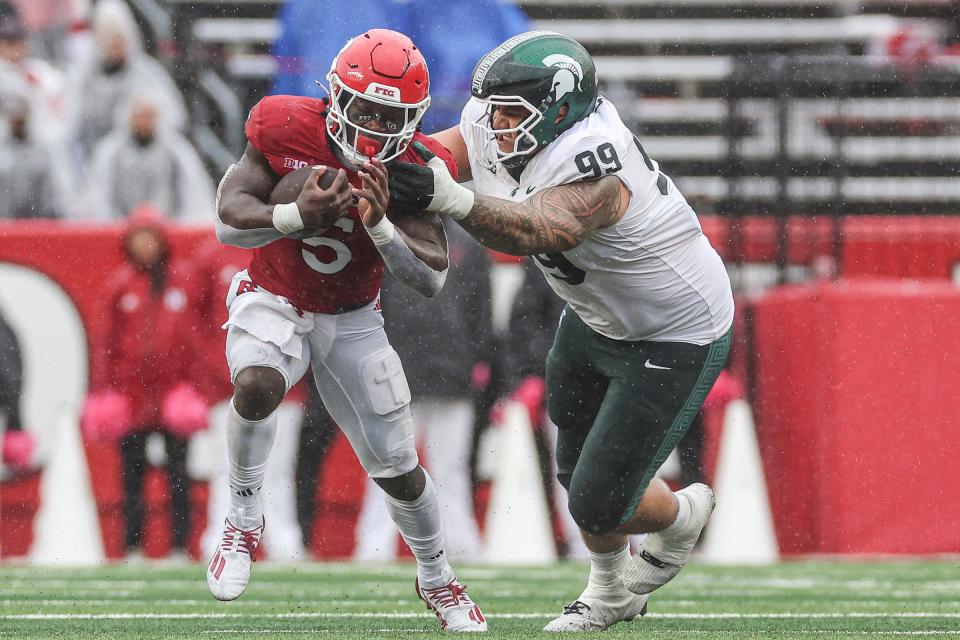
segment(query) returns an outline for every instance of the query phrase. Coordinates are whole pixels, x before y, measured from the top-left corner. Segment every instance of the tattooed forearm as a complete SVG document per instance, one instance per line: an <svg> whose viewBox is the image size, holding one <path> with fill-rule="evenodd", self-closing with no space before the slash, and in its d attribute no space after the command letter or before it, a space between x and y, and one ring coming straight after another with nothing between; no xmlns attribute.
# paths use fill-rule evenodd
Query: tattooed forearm
<svg viewBox="0 0 960 640"><path fill-rule="evenodd" d="M610 176L594 181L573 183L544 189L523 202L516 202L485 196L477 195L471 213L459 223L484 245L499 251L516 255L559 252L576 247L591 231L609 225L619 214L621 203L621 184L618 178Z"/></svg>

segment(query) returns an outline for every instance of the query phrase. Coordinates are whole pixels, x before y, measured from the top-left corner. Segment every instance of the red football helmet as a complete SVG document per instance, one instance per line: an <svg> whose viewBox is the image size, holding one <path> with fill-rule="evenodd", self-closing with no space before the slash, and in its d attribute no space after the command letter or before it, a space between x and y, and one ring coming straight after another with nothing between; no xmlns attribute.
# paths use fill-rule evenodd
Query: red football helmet
<svg viewBox="0 0 960 640"><path fill-rule="evenodd" d="M408 37L392 30L373 29L348 41L333 61L327 78L330 88L330 108L326 120L327 130L348 161L358 166L374 157L386 162L400 155L410 143L418 125L430 103L428 69L422 54Z"/></svg>

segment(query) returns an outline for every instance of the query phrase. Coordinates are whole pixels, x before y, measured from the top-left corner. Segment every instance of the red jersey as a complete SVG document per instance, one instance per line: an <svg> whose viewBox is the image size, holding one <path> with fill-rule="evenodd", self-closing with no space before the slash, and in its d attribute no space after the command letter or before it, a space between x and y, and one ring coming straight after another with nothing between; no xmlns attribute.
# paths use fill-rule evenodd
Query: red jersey
<svg viewBox="0 0 960 640"><path fill-rule="evenodd" d="M299 240L281 238L255 250L249 266L249 273L254 283L275 294L284 296L300 309L327 314L360 307L374 300L379 290L384 266L379 253L366 232L357 208L353 208L321 236ZM245 128L247 139L266 159L275 173L282 176L304 166L323 165L335 169L344 168L352 186L362 187L357 173L340 162L329 145L325 126L326 108L325 101L304 97L279 95L265 97L250 111ZM456 165L451 155L442 145L418 132L413 138L426 146L446 163L452 175L456 176ZM403 162L425 164L409 147L398 159Z"/></svg>
<svg viewBox="0 0 960 640"><path fill-rule="evenodd" d="M118 269L107 288L104 296L107 319L102 351L96 356L100 373L93 387L115 389L131 400L135 425L139 427L161 424L161 406L165 395L182 383L195 384L200 373L196 356L201 345L195 328L201 323L195 309L201 284L190 262L181 260L172 260L167 266L163 291L154 290L147 275L127 264Z"/></svg>

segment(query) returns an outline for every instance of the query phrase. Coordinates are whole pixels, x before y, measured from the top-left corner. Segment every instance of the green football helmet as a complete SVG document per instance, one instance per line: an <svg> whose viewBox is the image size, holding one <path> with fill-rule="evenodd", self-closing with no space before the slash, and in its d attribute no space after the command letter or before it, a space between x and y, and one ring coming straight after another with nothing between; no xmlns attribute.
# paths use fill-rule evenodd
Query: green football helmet
<svg viewBox="0 0 960 640"><path fill-rule="evenodd" d="M597 99L596 65L584 47L574 40L555 32L540 30L521 34L506 41L481 59L473 72L471 96L486 105L485 115L470 123L476 145L489 165L501 163L508 169L520 170L532 156L594 110ZM494 109L499 106L521 106L530 113L515 128L494 130L492 124ZM512 152L504 153L496 144L496 134L517 132ZM560 122L555 121L563 105L567 105L568 111Z"/></svg>

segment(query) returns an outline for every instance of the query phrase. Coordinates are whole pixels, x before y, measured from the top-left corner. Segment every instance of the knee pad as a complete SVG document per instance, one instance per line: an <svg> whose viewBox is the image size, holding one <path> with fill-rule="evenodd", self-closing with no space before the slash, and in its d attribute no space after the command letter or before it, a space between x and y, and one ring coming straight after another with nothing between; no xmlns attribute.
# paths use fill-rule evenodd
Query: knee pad
<svg viewBox="0 0 960 640"><path fill-rule="evenodd" d="M358 458L369 475L374 478L394 478L410 472L419 465L419 460L412 431L412 422L409 418L409 412L405 412L408 419L397 424L378 445L373 445L380 451L375 451L374 460L369 456L357 451Z"/></svg>

